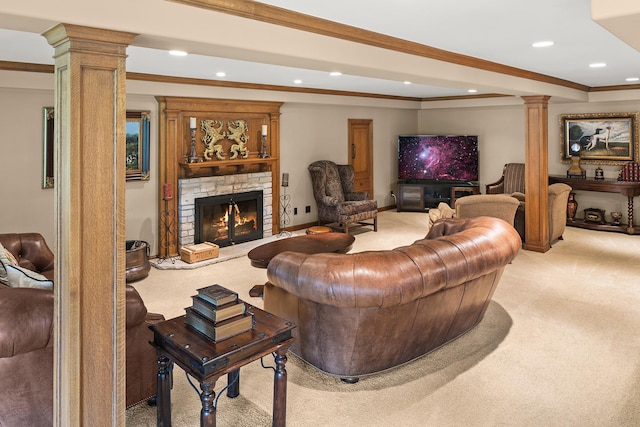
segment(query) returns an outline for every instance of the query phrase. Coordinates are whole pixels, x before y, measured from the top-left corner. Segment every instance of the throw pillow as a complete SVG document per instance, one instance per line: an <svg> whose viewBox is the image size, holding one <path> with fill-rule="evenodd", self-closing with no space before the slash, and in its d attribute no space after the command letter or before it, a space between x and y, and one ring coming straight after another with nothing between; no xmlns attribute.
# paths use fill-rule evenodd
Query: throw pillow
<svg viewBox="0 0 640 427"><path fill-rule="evenodd" d="M8 279L8 285L13 288L36 288L53 290L53 282L42 275L27 269L17 266L9 265L5 265L5 267Z"/></svg>
<svg viewBox="0 0 640 427"><path fill-rule="evenodd" d="M4 265L12 265L17 266L18 262L10 251L5 248L0 243L0 283L7 284L8 281L7 277L7 273Z"/></svg>

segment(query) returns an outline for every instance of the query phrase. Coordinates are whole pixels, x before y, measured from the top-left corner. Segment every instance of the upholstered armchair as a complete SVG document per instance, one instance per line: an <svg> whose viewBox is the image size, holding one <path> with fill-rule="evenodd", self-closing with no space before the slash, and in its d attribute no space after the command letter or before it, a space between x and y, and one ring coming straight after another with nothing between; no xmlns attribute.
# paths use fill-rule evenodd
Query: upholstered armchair
<svg viewBox="0 0 640 427"><path fill-rule="evenodd" d="M562 183L555 183L548 186L548 203L549 231L550 243L563 239L563 235L566 227L567 213L567 204L571 188L569 185ZM522 202L516 213L515 222L515 226L523 241L525 241L525 206Z"/></svg>
<svg viewBox="0 0 640 427"><path fill-rule="evenodd" d="M502 175L498 181L486 185L486 194L503 194L514 195L514 193L525 194L525 164L521 163L509 163L504 166Z"/></svg>
<svg viewBox="0 0 640 427"><path fill-rule="evenodd" d="M482 216L488 216L502 219L511 225L514 225L514 219L520 203L516 198L502 194L486 194L482 195L471 195L460 198L456 201L455 208L457 218L472 218Z"/></svg>
<svg viewBox="0 0 640 427"><path fill-rule="evenodd" d="M362 225L372 225L374 230L377 231L377 202L370 199L369 193L354 191L354 168L350 165L338 165L330 161L323 160L314 162L308 167L312 181L314 196L317 203L318 215L318 224L337 223L341 225L346 234L350 225L356 223ZM371 219L373 222L364 222Z"/></svg>

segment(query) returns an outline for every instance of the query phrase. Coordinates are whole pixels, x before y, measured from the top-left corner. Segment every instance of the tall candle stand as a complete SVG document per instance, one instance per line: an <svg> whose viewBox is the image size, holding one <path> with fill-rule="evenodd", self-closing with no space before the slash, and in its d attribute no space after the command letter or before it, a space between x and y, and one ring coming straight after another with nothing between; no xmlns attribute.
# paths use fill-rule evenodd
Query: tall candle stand
<svg viewBox="0 0 640 427"><path fill-rule="evenodd" d="M292 235L292 233L285 229L290 222L290 204L291 196L286 193L287 185L283 185L283 192L280 198L280 207L281 211L280 218L280 233L277 235L280 237L288 237Z"/></svg>
<svg viewBox="0 0 640 427"><path fill-rule="evenodd" d="M164 241L162 242L164 250L164 255L160 257L157 262L159 265L167 259L169 259L173 265L175 263L175 258L169 255L170 237L173 233L171 229L175 219L175 210L168 210L168 205L170 198L164 198L165 204L165 208L160 217L161 224L164 229Z"/></svg>

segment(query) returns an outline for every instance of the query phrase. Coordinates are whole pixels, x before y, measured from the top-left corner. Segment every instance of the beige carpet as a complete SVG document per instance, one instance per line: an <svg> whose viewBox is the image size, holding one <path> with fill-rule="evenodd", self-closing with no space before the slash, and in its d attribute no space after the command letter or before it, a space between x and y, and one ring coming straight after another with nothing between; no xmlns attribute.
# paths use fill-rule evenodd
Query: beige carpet
<svg viewBox="0 0 640 427"><path fill-rule="evenodd" d="M507 267L484 320L475 329L453 342L418 360L384 373L364 378L358 384L348 385L336 379L319 373L293 356L287 362L288 380L287 423L290 427L349 426L636 426L640 425L640 236L567 228L564 241L558 241L546 254L524 251ZM163 313L168 319L183 314L197 288L216 283L236 290L242 298L260 307L261 299L248 297L250 287L266 280L266 271L251 267L247 256L193 270L151 270L149 277L135 284L150 311ZM218 426L270 426L273 373L256 362L241 369L241 396L235 399L220 396L218 411ZM353 252L409 244L426 234L426 214L388 211L379 215L379 233L363 229L357 233ZM200 401L181 370L176 369L172 396L173 426L199 426ZM142 404L127 411L127 426L155 426L156 409ZM216 386L218 392L227 382L223 377ZM273 365L273 358L265 358L265 364Z"/></svg>

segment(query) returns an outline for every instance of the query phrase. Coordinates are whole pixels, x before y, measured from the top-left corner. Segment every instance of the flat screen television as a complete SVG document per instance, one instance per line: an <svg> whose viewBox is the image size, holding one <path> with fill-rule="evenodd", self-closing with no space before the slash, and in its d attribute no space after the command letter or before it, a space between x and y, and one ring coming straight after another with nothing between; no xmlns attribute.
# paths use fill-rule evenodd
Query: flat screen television
<svg viewBox="0 0 640 427"><path fill-rule="evenodd" d="M401 135L398 139L398 176L399 180L414 181L432 180L445 181L477 181L479 176L478 145L478 137L470 135Z"/></svg>

